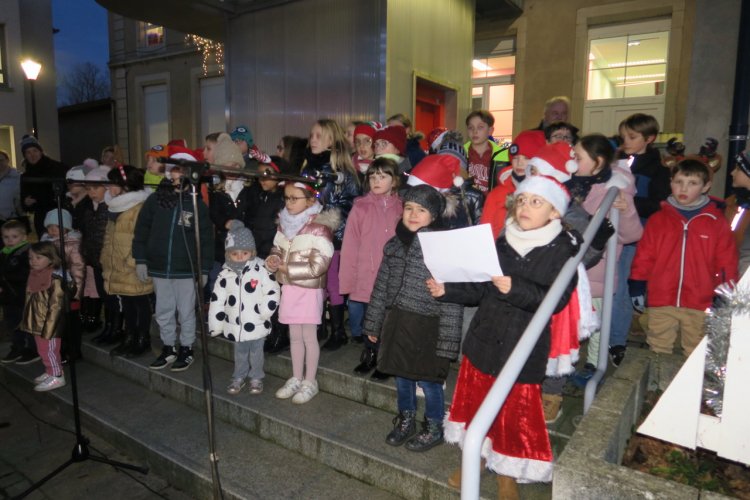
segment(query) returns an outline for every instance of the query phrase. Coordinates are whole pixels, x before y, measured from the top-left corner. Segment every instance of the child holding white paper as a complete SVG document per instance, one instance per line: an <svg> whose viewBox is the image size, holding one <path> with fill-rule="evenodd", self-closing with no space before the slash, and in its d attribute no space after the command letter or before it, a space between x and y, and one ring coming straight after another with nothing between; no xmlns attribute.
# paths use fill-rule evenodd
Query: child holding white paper
<svg viewBox="0 0 750 500"><path fill-rule="evenodd" d="M403 196L404 206L403 216L396 226L396 235L385 244L383 256L365 317L364 331L372 342L381 341L377 365L379 371L397 376L396 381L399 414L394 421L394 429L386 436L386 442L395 447L405 443L409 451L425 451L443 442L443 421L445 410L443 384L448 374L451 361L457 358L461 339L462 307L456 304L442 303L432 298L425 284L431 275L424 262L420 242L416 233L433 230L445 207L445 198L435 189L427 185L411 187ZM417 384L423 389L425 396L425 420L423 430L416 435L416 394Z"/></svg>
<svg viewBox="0 0 750 500"><path fill-rule="evenodd" d="M569 257L575 255L579 246L580 236L563 230L560 216L566 212L570 197L565 187L550 176L529 177L518 186L511 216L496 243L499 261L504 274L484 283L438 283L432 278L426 283L432 295L442 301L469 305L480 304L463 344L463 358L452 403L445 421L445 438L447 442L462 445L466 429L510 356L553 282ZM516 480L523 482L549 482L552 478L552 452L545 422L541 398L541 383L544 378L550 344L550 328L547 324L487 435L491 445L483 447L482 453L488 468L497 474L501 498L518 498ZM575 276L568 285L557 306L557 312L566 305L577 281ZM449 478L449 484L460 486L460 469Z"/></svg>

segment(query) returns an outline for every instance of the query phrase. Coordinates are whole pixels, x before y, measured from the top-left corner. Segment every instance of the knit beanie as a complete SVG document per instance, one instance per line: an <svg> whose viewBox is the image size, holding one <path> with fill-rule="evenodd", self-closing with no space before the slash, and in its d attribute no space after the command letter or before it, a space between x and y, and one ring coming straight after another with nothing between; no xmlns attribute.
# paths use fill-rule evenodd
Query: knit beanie
<svg viewBox="0 0 750 500"><path fill-rule="evenodd" d="M418 163L411 171L407 180L407 184L411 186L416 186L425 184L442 191L446 191L454 187L459 187L463 184L464 180L461 176L461 164L458 158L451 154L436 154L427 156Z"/></svg>
<svg viewBox="0 0 750 500"><path fill-rule="evenodd" d="M153 146L147 151L145 155L146 157L161 158L167 158L169 155L168 150L168 146L163 144L159 144L154 146Z"/></svg>
<svg viewBox="0 0 750 500"><path fill-rule="evenodd" d="M243 140L247 143L248 147L252 146L254 143L252 135L249 128L244 125L240 125L235 128L230 134L233 141Z"/></svg>
<svg viewBox="0 0 750 500"><path fill-rule="evenodd" d="M66 181L74 183L86 180L85 179L85 174L82 166L74 166L69 169L66 173L65 177Z"/></svg>
<svg viewBox="0 0 750 500"><path fill-rule="evenodd" d="M44 222L44 227L51 225L58 225L59 221L57 209L52 209L45 215ZM63 229L73 230L72 221L72 217L69 211L62 209L62 213Z"/></svg>
<svg viewBox="0 0 750 500"><path fill-rule="evenodd" d="M22 155L29 148L34 147L38 149L43 152L43 148L37 140L33 135L27 135L22 136L21 144L21 149Z"/></svg>
<svg viewBox="0 0 750 500"><path fill-rule="evenodd" d="M567 189L558 181L552 177L544 175L538 175L536 176L527 176L525 180L519 184L514 194L517 196L524 193L533 194L540 196L549 202L558 212L561 216L565 214L570 200L570 195Z"/></svg>
<svg viewBox="0 0 750 500"><path fill-rule="evenodd" d="M366 135L370 137L370 138L374 140L376 134L376 130L373 126L368 123L364 123L356 126L352 135L356 138L357 135Z"/></svg>
<svg viewBox="0 0 750 500"><path fill-rule="evenodd" d="M239 250L244 250L254 252L256 251L256 246L254 238L251 231L239 220L232 220L229 226L229 230L225 242L225 253L228 255L230 251Z"/></svg>
<svg viewBox="0 0 750 500"><path fill-rule="evenodd" d="M468 169L468 159L466 155L466 150L463 145L463 138L459 132L455 131L447 131L442 137L436 154L443 154L450 155L458 159L462 170L467 171Z"/></svg>
<svg viewBox="0 0 750 500"><path fill-rule="evenodd" d="M738 168L746 175L750 178L750 149L748 149L739 153L736 158L736 163Z"/></svg>
<svg viewBox="0 0 750 500"><path fill-rule="evenodd" d="M403 196L403 202L413 202L420 205L429 211L434 221L440 218L445 209L446 203L444 196L434 188L425 184L421 184L410 188Z"/></svg>
<svg viewBox="0 0 750 500"><path fill-rule="evenodd" d="M543 175L554 177L560 183L564 182L570 179L572 173L577 172L578 166L575 157L574 149L567 143L562 141L552 144L548 144L540 148L529 162L526 168L526 175L531 176L531 167L536 167L537 173Z"/></svg>
<svg viewBox="0 0 750 500"><path fill-rule="evenodd" d="M214 164L226 167L235 166L240 167L244 167L245 163L240 149L232 140L229 134L222 133L218 136L214 150Z"/></svg>
<svg viewBox="0 0 750 500"><path fill-rule="evenodd" d="M541 147L545 146L546 142L543 130L527 130L520 133L514 140L509 149L509 152L511 159L518 155L522 155L529 159L534 157Z"/></svg>
<svg viewBox="0 0 750 500"><path fill-rule="evenodd" d="M376 141L381 140L385 140L393 145L398 150L400 155L404 155L406 148L406 130L403 126L393 125L394 126L389 126L377 131L374 140Z"/></svg>

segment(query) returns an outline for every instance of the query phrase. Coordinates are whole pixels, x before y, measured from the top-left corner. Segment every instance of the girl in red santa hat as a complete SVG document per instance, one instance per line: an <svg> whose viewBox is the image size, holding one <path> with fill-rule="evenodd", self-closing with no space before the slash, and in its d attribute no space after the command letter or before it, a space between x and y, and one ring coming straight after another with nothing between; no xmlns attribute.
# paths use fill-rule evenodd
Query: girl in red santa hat
<svg viewBox="0 0 750 500"><path fill-rule="evenodd" d="M579 249L580 235L563 230L561 218L566 211L570 198L566 188L552 177L536 176L528 178L518 186L511 213L504 232L496 241L496 249L504 275L482 283L438 283L432 278L426 282L432 295L441 301L480 305L463 343L463 355L452 403L444 424L446 442L462 445L465 431L564 264ZM547 324L487 435L481 452L487 467L497 474L500 498L518 498L517 482L549 482L552 477L552 453L541 401L541 383L544 377L550 345L550 328ZM578 281L573 277L557 306L557 311L565 307ZM449 482L460 486L460 472L456 471Z"/></svg>

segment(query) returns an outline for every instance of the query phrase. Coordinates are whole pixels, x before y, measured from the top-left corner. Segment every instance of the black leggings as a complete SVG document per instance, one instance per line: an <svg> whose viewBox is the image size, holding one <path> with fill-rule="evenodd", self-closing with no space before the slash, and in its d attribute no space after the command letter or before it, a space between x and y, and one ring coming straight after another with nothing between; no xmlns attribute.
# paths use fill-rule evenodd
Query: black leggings
<svg viewBox="0 0 750 500"><path fill-rule="evenodd" d="M150 295L137 295L135 296L119 296L122 306L122 310L127 329L136 332L146 332L150 330L152 314L151 306Z"/></svg>

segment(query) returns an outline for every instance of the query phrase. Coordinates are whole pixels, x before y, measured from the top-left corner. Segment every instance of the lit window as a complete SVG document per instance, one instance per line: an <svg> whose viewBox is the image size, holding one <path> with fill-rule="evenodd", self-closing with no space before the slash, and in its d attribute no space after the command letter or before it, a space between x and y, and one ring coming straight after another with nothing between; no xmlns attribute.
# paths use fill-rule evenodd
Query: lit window
<svg viewBox="0 0 750 500"><path fill-rule="evenodd" d="M164 28L165 27L146 22L140 22L140 35L141 47L149 49L158 48L164 46Z"/></svg>
<svg viewBox="0 0 750 500"><path fill-rule="evenodd" d="M590 40L587 86L587 100L659 96L665 94L669 37L669 30L640 34L598 38Z"/></svg>
<svg viewBox="0 0 750 500"><path fill-rule="evenodd" d="M6 42L5 39L5 26L0 24L0 87L8 87L7 69L7 65L5 51Z"/></svg>
<svg viewBox="0 0 750 500"><path fill-rule="evenodd" d="M473 59L472 64L473 69L472 76L473 79L480 78L487 78L514 75L515 71L515 56L513 55L506 56L492 57L480 59Z"/></svg>

